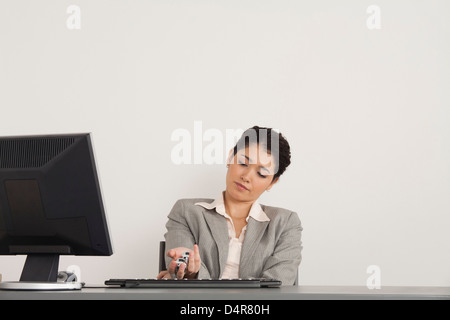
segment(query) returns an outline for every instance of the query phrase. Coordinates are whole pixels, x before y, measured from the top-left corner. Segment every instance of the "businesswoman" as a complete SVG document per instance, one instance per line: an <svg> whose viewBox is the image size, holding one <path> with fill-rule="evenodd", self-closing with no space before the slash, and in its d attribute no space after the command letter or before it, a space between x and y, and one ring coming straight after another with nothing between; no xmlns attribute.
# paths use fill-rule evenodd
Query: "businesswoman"
<svg viewBox="0 0 450 320"><path fill-rule="evenodd" d="M297 214L289 210L260 204L258 200L262 193L269 190L275 185L290 163L290 147L283 135L270 128L256 126L245 131L235 146L230 152L227 160L226 189L215 199L181 199L175 203L168 217L165 236L167 252L166 262L167 270L160 273L157 278L169 278L174 275L177 260L186 251L190 252L188 265L182 264L175 276L179 278L269 278L281 280L284 285L292 285L296 278L298 267L301 261L302 246L301 241L302 226Z"/></svg>

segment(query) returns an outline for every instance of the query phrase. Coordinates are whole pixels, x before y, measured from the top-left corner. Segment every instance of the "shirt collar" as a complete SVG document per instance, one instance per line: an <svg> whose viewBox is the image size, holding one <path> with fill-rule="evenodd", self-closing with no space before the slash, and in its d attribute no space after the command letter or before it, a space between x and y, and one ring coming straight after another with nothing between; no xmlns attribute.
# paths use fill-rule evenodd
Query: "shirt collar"
<svg viewBox="0 0 450 320"><path fill-rule="evenodd" d="M225 212L225 208L223 192L214 201L210 203L206 202L198 202L194 205L199 205L209 210L215 209L217 213L229 218L229 215ZM257 200L252 204L248 217L246 218L247 222L250 216L251 217L256 220L260 222L266 221L270 221L270 219L263 210L261 206Z"/></svg>

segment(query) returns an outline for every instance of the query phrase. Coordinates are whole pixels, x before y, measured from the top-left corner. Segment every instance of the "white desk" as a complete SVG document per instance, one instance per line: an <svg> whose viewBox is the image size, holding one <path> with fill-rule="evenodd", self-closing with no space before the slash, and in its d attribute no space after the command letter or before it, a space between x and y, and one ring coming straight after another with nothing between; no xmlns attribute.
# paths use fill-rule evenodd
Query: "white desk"
<svg viewBox="0 0 450 320"><path fill-rule="evenodd" d="M386 287L371 290L365 287L346 286L289 286L278 288L226 288L222 289L214 288L207 289L177 288L160 289L156 288L107 288L103 286L94 287L88 286L81 290L71 291L0 291L0 300L86 300L204 300L278 300L347 300L351 299L364 300L450 300L450 287Z"/></svg>

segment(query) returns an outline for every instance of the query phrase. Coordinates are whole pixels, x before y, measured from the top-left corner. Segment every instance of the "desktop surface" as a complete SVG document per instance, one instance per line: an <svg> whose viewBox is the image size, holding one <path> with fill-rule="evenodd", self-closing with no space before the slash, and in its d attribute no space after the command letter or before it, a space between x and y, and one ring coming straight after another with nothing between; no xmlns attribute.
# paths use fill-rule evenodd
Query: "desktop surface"
<svg viewBox="0 0 450 320"><path fill-rule="evenodd" d="M383 287L379 289L370 289L366 287L350 286L284 286L276 288L112 288L101 285L96 286L87 285L82 290L53 292L49 291L0 291L0 300L29 300L33 299L48 300L368 300L450 300L450 287Z"/></svg>

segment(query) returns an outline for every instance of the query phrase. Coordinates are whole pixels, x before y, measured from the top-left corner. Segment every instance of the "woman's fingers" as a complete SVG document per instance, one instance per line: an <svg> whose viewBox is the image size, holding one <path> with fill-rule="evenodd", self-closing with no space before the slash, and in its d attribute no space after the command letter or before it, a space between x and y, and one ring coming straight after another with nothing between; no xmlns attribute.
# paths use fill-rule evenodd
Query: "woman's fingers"
<svg viewBox="0 0 450 320"><path fill-rule="evenodd" d="M168 271L167 270L163 270L165 271L162 271L158 274L157 279L164 279L171 278L171 277Z"/></svg>
<svg viewBox="0 0 450 320"><path fill-rule="evenodd" d="M176 261L174 258L170 263L167 270L170 275L174 275L176 270Z"/></svg>
<svg viewBox="0 0 450 320"><path fill-rule="evenodd" d="M191 274L195 273L196 265L194 257L194 252L192 251L190 251L189 256L188 268L187 269L188 273Z"/></svg>
<svg viewBox="0 0 450 320"><path fill-rule="evenodd" d="M186 266L185 262L184 264L183 262L180 266L178 271L176 275L177 279L183 279L184 277Z"/></svg>
<svg viewBox="0 0 450 320"><path fill-rule="evenodd" d="M190 274L197 274L200 268L201 262L198 245L195 244L194 247L194 251L190 251L189 260L188 270Z"/></svg>
<svg viewBox="0 0 450 320"><path fill-rule="evenodd" d="M170 276L175 277L179 279L186 277L194 277L199 271L201 264L201 260L198 245L194 244L194 251L187 248L181 247L174 248L167 251L167 256L173 259L168 266L167 275L163 276ZM178 272L176 272L177 263L177 259L182 257L183 254L188 251L189 253L189 260L187 266L185 263L181 263L178 269Z"/></svg>
<svg viewBox="0 0 450 320"><path fill-rule="evenodd" d="M196 264L196 272L198 272L200 268L201 264L201 259L200 257L199 248L197 244L195 244L194 247L194 260Z"/></svg>
<svg viewBox="0 0 450 320"><path fill-rule="evenodd" d="M169 251L168 249L167 256L168 256L172 258L174 258L176 254L176 250L172 249L170 249Z"/></svg>
<svg viewBox="0 0 450 320"><path fill-rule="evenodd" d="M201 260L198 245L194 245L194 251L190 251L189 258L189 263L187 267L187 277L192 278L194 278L198 273L200 269L201 264Z"/></svg>
<svg viewBox="0 0 450 320"><path fill-rule="evenodd" d="M190 249L183 247L176 247L178 248L169 249L167 252L167 256L176 260L176 259L181 257L183 253L187 251L191 251Z"/></svg>

